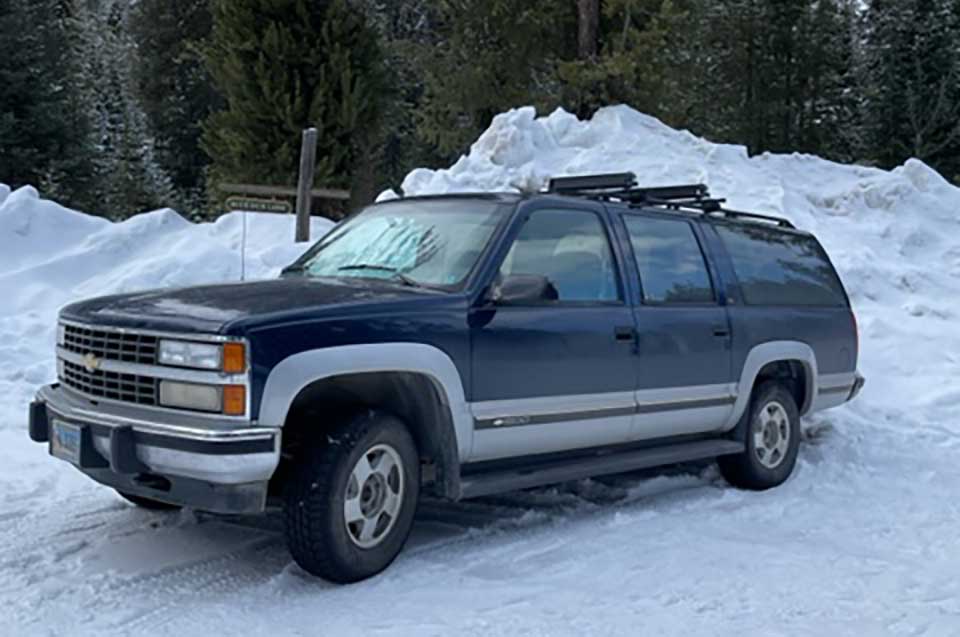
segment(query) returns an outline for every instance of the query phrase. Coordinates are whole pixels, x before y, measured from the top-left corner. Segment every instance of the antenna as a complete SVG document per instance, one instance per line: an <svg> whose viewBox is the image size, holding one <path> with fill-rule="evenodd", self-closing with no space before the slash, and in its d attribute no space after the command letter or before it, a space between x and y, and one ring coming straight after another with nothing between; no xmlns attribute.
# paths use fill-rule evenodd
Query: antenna
<svg viewBox="0 0 960 637"><path fill-rule="evenodd" d="M246 249L247 227L247 212L245 209L242 213L242 226L241 249L241 271L240 280L241 282L245 281L245 261Z"/></svg>

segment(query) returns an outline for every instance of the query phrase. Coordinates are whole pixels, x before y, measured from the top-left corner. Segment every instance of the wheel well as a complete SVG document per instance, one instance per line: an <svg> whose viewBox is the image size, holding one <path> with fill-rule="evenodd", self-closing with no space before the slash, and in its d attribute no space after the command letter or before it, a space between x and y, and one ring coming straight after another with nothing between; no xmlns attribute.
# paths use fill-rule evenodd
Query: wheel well
<svg viewBox="0 0 960 637"><path fill-rule="evenodd" d="M766 364L758 373L754 383L754 388L767 381L775 381L783 384L792 394L797 406L801 413L805 413L808 407L809 391L808 375L805 364L798 360L782 360Z"/></svg>
<svg viewBox="0 0 960 637"><path fill-rule="evenodd" d="M337 423L361 410L374 409L391 413L405 423L416 443L421 459L423 482L439 496L454 497L459 491L459 457L454 425L445 396L432 378L424 374L409 372L372 372L336 376L315 381L301 390L292 403L287 415L282 438L281 465L274 477L275 482L282 482L286 473L285 466L294 460L305 441L322 433Z"/></svg>

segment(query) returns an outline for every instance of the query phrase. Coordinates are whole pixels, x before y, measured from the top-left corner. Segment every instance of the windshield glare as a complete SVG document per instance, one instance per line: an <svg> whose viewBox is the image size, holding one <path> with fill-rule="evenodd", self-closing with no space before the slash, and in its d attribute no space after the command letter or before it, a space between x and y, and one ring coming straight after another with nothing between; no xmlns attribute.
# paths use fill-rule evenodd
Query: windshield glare
<svg viewBox="0 0 960 637"><path fill-rule="evenodd" d="M460 285L471 271L500 219L503 206L495 201L460 199L452 200L393 202L369 207L343 223L311 249L296 265L309 277L356 277L395 280L408 285L438 286L446 288Z"/></svg>

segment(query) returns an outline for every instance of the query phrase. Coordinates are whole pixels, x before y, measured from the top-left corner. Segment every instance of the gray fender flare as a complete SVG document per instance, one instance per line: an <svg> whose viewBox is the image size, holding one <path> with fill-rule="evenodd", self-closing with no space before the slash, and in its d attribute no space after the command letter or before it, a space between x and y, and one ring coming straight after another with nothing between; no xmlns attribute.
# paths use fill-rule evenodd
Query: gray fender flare
<svg viewBox="0 0 960 637"><path fill-rule="evenodd" d="M816 357L811 347L805 343L797 341L770 341L753 347L747 355L737 387L737 398L725 429L730 430L736 425L747 408L754 383L760 370L769 363L785 360L796 360L802 362L806 375L807 394L803 405L798 405L801 414L807 413L816 400L818 389L818 370Z"/></svg>
<svg viewBox="0 0 960 637"><path fill-rule="evenodd" d="M289 410L294 400L301 391L313 382L340 375L376 372L403 372L422 373L433 381L441 399L449 409L458 448L453 456L465 461L472 446L473 423L458 370L448 355L437 347L416 343L379 343L331 347L305 351L287 357L274 367L267 379L261 401L258 422L263 426L283 427Z"/></svg>

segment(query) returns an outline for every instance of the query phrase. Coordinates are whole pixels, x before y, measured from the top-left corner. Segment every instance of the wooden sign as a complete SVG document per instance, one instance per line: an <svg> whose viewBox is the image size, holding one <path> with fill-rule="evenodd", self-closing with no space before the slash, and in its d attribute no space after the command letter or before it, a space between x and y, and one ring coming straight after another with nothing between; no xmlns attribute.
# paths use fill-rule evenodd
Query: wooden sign
<svg viewBox="0 0 960 637"><path fill-rule="evenodd" d="M266 212L273 213L292 213L292 204L288 201L256 198L251 197L232 196L226 199L226 206L229 210L234 211Z"/></svg>

